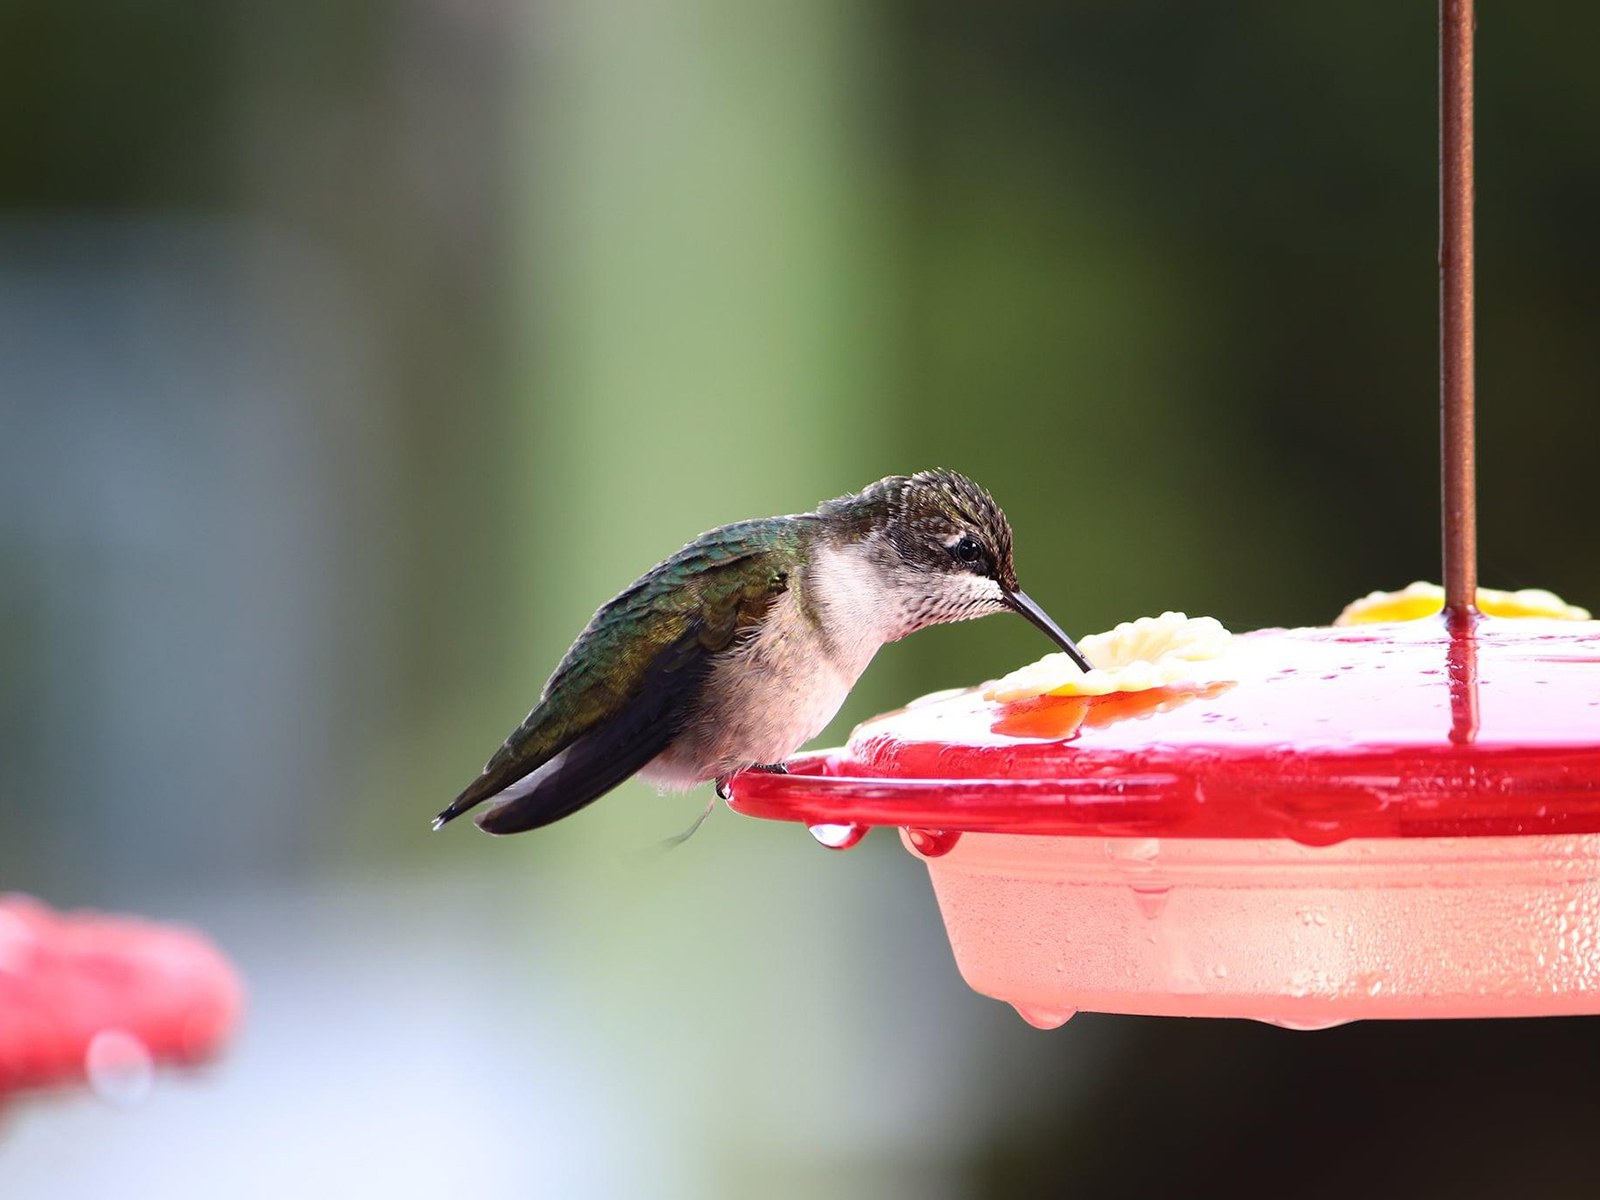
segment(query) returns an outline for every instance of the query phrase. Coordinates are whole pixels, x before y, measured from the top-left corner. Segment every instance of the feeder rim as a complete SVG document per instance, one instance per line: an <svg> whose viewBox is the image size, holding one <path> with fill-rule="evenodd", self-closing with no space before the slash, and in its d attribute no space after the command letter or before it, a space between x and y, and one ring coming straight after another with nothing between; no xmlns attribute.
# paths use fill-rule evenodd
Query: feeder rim
<svg viewBox="0 0 1600 1200"><path fill-rule="evenodd" d="M1282 787L1207 798L1207 773L1152 770L1094 776L1039 778L940 778L883 776L867 773L841 749L820 750L790 759L786 775L744 771L731 781L729 808L749 817L822 826L895 827L943 832L1073 836L1289 840L1310 845L1329 845L1348 839L1492 837L1600 833L1600 746L1564 750L1502 750L1484 755L1453 779L1428 774L1430 789L1412 792L1395 762L1422 768L1434 754L1417 747L1307 756L1302 764L1285 764ZM1571 759L1575 751L1589 767L1574 780ZM1294 765L1316 766L1315 772L1296 777Z"/></svg>

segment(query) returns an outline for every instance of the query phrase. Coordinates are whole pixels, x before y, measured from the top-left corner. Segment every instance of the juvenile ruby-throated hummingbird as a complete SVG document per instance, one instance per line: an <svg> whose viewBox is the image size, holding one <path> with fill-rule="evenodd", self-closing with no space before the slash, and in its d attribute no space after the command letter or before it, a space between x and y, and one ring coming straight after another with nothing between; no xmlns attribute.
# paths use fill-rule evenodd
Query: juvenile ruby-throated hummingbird
<svg viewBox="0 0 1600 1200"><path fill-rule="evenodd" d="M1008 611L1022 614L1052 638L1085 672L1090 668L1073 642L1017 585L1008 519L986 491L955 471L935 470L887 478L807 513L740 522L709 531L648 572L595 614L546 683L539 703L490 760L484 770L433 822L436 829L482 802L490 804L476 821L487 832L506 835L548 825L587 805L634 774L660 787L682 789L713 779L725 799L731 775L743 769L783 772L785 759L825 727L880 647L926 626Z"/></svg>

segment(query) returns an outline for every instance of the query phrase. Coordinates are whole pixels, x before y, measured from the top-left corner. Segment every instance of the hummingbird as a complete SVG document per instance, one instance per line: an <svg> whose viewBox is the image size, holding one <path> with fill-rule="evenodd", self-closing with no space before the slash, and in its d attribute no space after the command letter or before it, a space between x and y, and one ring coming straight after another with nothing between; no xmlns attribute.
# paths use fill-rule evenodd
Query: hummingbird
<svg viewBox="0 0 1600 1200"><path fill-rule="evenodd" d="M664 790L682 790L710 780L726 800L732 775L742 770L785 773L784 760L827 725L881 646L931 625L1009 611L1022 615L1048 635L1086 672L1089 666L1075 644L1017 584L1009 520L988 492L963 475L945 469L886 478L804 513L738 522L705 533L653 568L596 612L544 686L539 702L465 789L433 821L435 830L480 804L488 805L475 820L483 831L502 835L540 828L575 813L635 774Z"/></svg>

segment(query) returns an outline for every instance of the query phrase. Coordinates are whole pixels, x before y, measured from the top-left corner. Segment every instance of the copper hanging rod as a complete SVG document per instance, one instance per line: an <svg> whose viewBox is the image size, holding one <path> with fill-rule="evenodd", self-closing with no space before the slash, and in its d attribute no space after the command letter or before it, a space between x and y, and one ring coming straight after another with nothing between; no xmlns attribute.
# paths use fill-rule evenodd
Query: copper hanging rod
<svg viewBox="0 0 1600 1200"><path fill-rule="evenodd" d="M1447 611L1461 616L1476 610L1477 566L1475 492L1473 74L1474 0L1440 0L1440 124L1440 329L1443 568Z"/></svg>

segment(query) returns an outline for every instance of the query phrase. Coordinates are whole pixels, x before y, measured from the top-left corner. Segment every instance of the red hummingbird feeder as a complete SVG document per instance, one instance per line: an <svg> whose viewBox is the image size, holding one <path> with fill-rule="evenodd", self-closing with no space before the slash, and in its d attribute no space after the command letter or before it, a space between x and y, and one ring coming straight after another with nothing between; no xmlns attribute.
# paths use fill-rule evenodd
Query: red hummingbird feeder
<svg viewBox="0 0 1600 1200"><path fill-rule="evenodd" d="M1164 1015L1248 1017L1305 1030L1362 1019L1600 1014L1600 621L1490 618L1477 611L1473 441L1472 0L1441 0L1440 23L1441 359L1444 611L1432 619L1249 633L1233 642L1226 678L1097 696L1043 696L1015 705L986 700L978 690L928 699L861 725L844 748L796 759L789 775L743 774L734 780L731 807L749 816L804 822L824 845L847 849L874 826L898 826L905 846L927 864L959 969L975 990L1010 1003L1034 1026L1055 1028L1079 1010Z"/></svg>
<svg viewBox="0 0 1600 1200"><path fill-rule="evenodd" d="M147 1090L157 1064L193 1065L212 1058L229 1039L240 1018L244 992L234 968L210 942L195 932L136 918L89 913L56 913L24 895L0 895L0 1106L11 1094L84 1082L111 1101L135 1101Z"/></svg>

